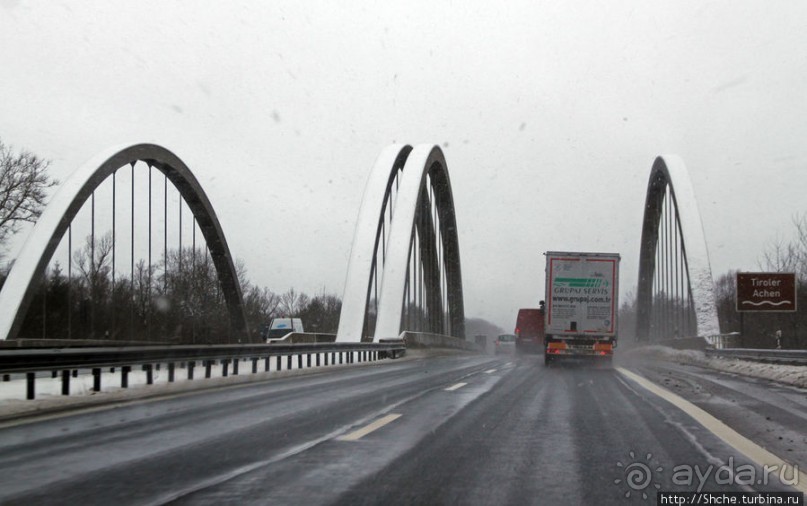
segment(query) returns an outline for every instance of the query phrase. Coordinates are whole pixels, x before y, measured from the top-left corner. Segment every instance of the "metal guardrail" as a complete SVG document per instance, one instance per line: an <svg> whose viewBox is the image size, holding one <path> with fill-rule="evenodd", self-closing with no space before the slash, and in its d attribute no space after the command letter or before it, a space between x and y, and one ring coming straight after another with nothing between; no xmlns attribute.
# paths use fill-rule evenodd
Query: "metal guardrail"
<svg viewBox="0 0 807 506"><path fill-rule="evenodd" d="M756 349L734 348L727 348L719 349L707 348L705 352L707 356L726 357L762 362L771 362L784 364L807 365L807 350Z"/></svg>
<svg viewBox="0 0 807 506"><path fill-rule="evenodd" d="M452 336L438 334L419 332L403 331L400 337L409 347L416 348L440 348L459 349L469 351L484 351L484 347L481 347L474 342L470 342L463 339Z"/></svg>
<svg viewBox="0 0 807 506"><path fill-rule="evenodd" d="M648 344L655 344L669 347L677 349L697 349L702 350L708 347L715 349L733 348L739 342L740 334L737 332L713 335L694 336L668 337L649 341Z"/></svg>
<svg viewBox="0 0 807 506"><path fill-rule="evenodd" d="M709 346L715 349L729 349L735 347L741 337L740 332L731 332L731 333L708 336L704 337Z"/></svg>
<svg viewBox="0 0 807 506"><path fill-rule="evenodd" d="M210 378L212 364L221 363L223 376L227 376L230 364L234 375L238 374L239 362L245 359L252 361L252 373L258 373L258 362L264 360L264 370L268 372L271 358L276 358L276 370L282 370L282 358L286 357L286 369L293 368L293 359L297 358L297 368L347 363L373 361L401 356L405 353L406 347L402 339L380 343L324 343L174 346L104 347L37 349L14 349L0 350L0 373L5 381L9 380L11 374L25 373L27 383L27 399L34 399L36 372L51 371L55 378L60 370L62 374L62 395L69 395L71 374L75 377L77 369L91 369L94 377L93 391L101 391L101 369L110 368L120 368L122 388L128 388L128 375L133 366L141 366L146 373L148 385L153 384L153 370L164 363L168 370L168 382L175 381L176 363L186 367L188 379L193 379L195 366L199 363L205 368L205 377Z"/></svg>

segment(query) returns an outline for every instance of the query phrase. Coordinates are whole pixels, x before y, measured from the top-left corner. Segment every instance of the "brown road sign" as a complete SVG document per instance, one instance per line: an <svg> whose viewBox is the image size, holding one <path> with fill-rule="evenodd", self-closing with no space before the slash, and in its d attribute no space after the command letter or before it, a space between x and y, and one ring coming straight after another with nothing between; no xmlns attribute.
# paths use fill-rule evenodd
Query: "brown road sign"
<svg viewBox="0 0 807 506"><path fill-rule="evenodd" d="M736 305L737 311L796 312L796 278L794 273L753 273L737 272L737 294Z"/></svg>

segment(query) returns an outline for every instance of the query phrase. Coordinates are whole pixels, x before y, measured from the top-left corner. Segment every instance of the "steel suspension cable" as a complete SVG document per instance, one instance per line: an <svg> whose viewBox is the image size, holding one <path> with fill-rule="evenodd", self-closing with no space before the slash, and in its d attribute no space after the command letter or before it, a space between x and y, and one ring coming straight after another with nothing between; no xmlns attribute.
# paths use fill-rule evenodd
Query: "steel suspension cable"
<svg viewBox="0 0 807 506"><path fill-rule="evenodd" d="M90 270L90 334L93 339L95 336L95 294L96 290L95 259L95 191L93 191L91 198L91 247Z"/></svg>
<svg viewBox="0 0 807 506"><path fill-rule="evenodd" d="M148 168L148 260L147 283L147 308L145 308L147 339L151 340L151 331L152 285L152 167L149 163Z"/></svg>
<svg viewBox="0 0 807 506"><path fill-rule="evenodd" d="M117 169L112 174L112 295L113 305L114 305L116 290L116 175ZM111 313L111 336L116 336L116 313L118 312L113 309Z"/></svg>
<svg viewBox="0 0 807 506"><path fill-rule="evenodd" d="M130 246L131 250L130 265L130 291L132 299L130 302L130 321L129 336L132 341L134 337L134 288L135 240L135 162L131 162L131 167L131 242Z"/></svg>
<svg viewBox="0 0 807 506"><path fill-rule="evenodd" d="M72 302L72 222L68 227L68 282L67 299L68 303L67 305L68 309L67 314L68 321L67 328L67 333L68 339L72 339L72 313L73 309Z"/></svg>

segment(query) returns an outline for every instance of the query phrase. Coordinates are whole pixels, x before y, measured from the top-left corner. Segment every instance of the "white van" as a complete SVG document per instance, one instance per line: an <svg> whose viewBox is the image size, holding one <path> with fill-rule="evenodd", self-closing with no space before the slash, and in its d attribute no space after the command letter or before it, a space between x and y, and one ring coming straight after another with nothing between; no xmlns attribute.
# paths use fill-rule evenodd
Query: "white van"
<svg viewBox="0 0 807 506"><path fill-rule="evenodd" d="M298 333L304 332L304 327L300 318L273 318L270 324L264 335L267 343L274 341L280 340L288 334L293 332Z"/></svg>

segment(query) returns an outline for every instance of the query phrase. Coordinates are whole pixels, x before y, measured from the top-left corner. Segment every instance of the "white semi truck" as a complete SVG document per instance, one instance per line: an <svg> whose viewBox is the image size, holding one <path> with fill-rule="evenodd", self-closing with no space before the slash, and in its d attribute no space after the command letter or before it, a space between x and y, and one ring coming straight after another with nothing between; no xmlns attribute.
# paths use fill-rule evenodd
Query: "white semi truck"
<svg viewBox="0 0 807 506"><path fill-rule="evenodd" d="M610 362L617 343L618 288L620 255L611 253L571 252L546 252L545 332L544 347L546 364L563 357L578 356L587 356Z"/></svg>

